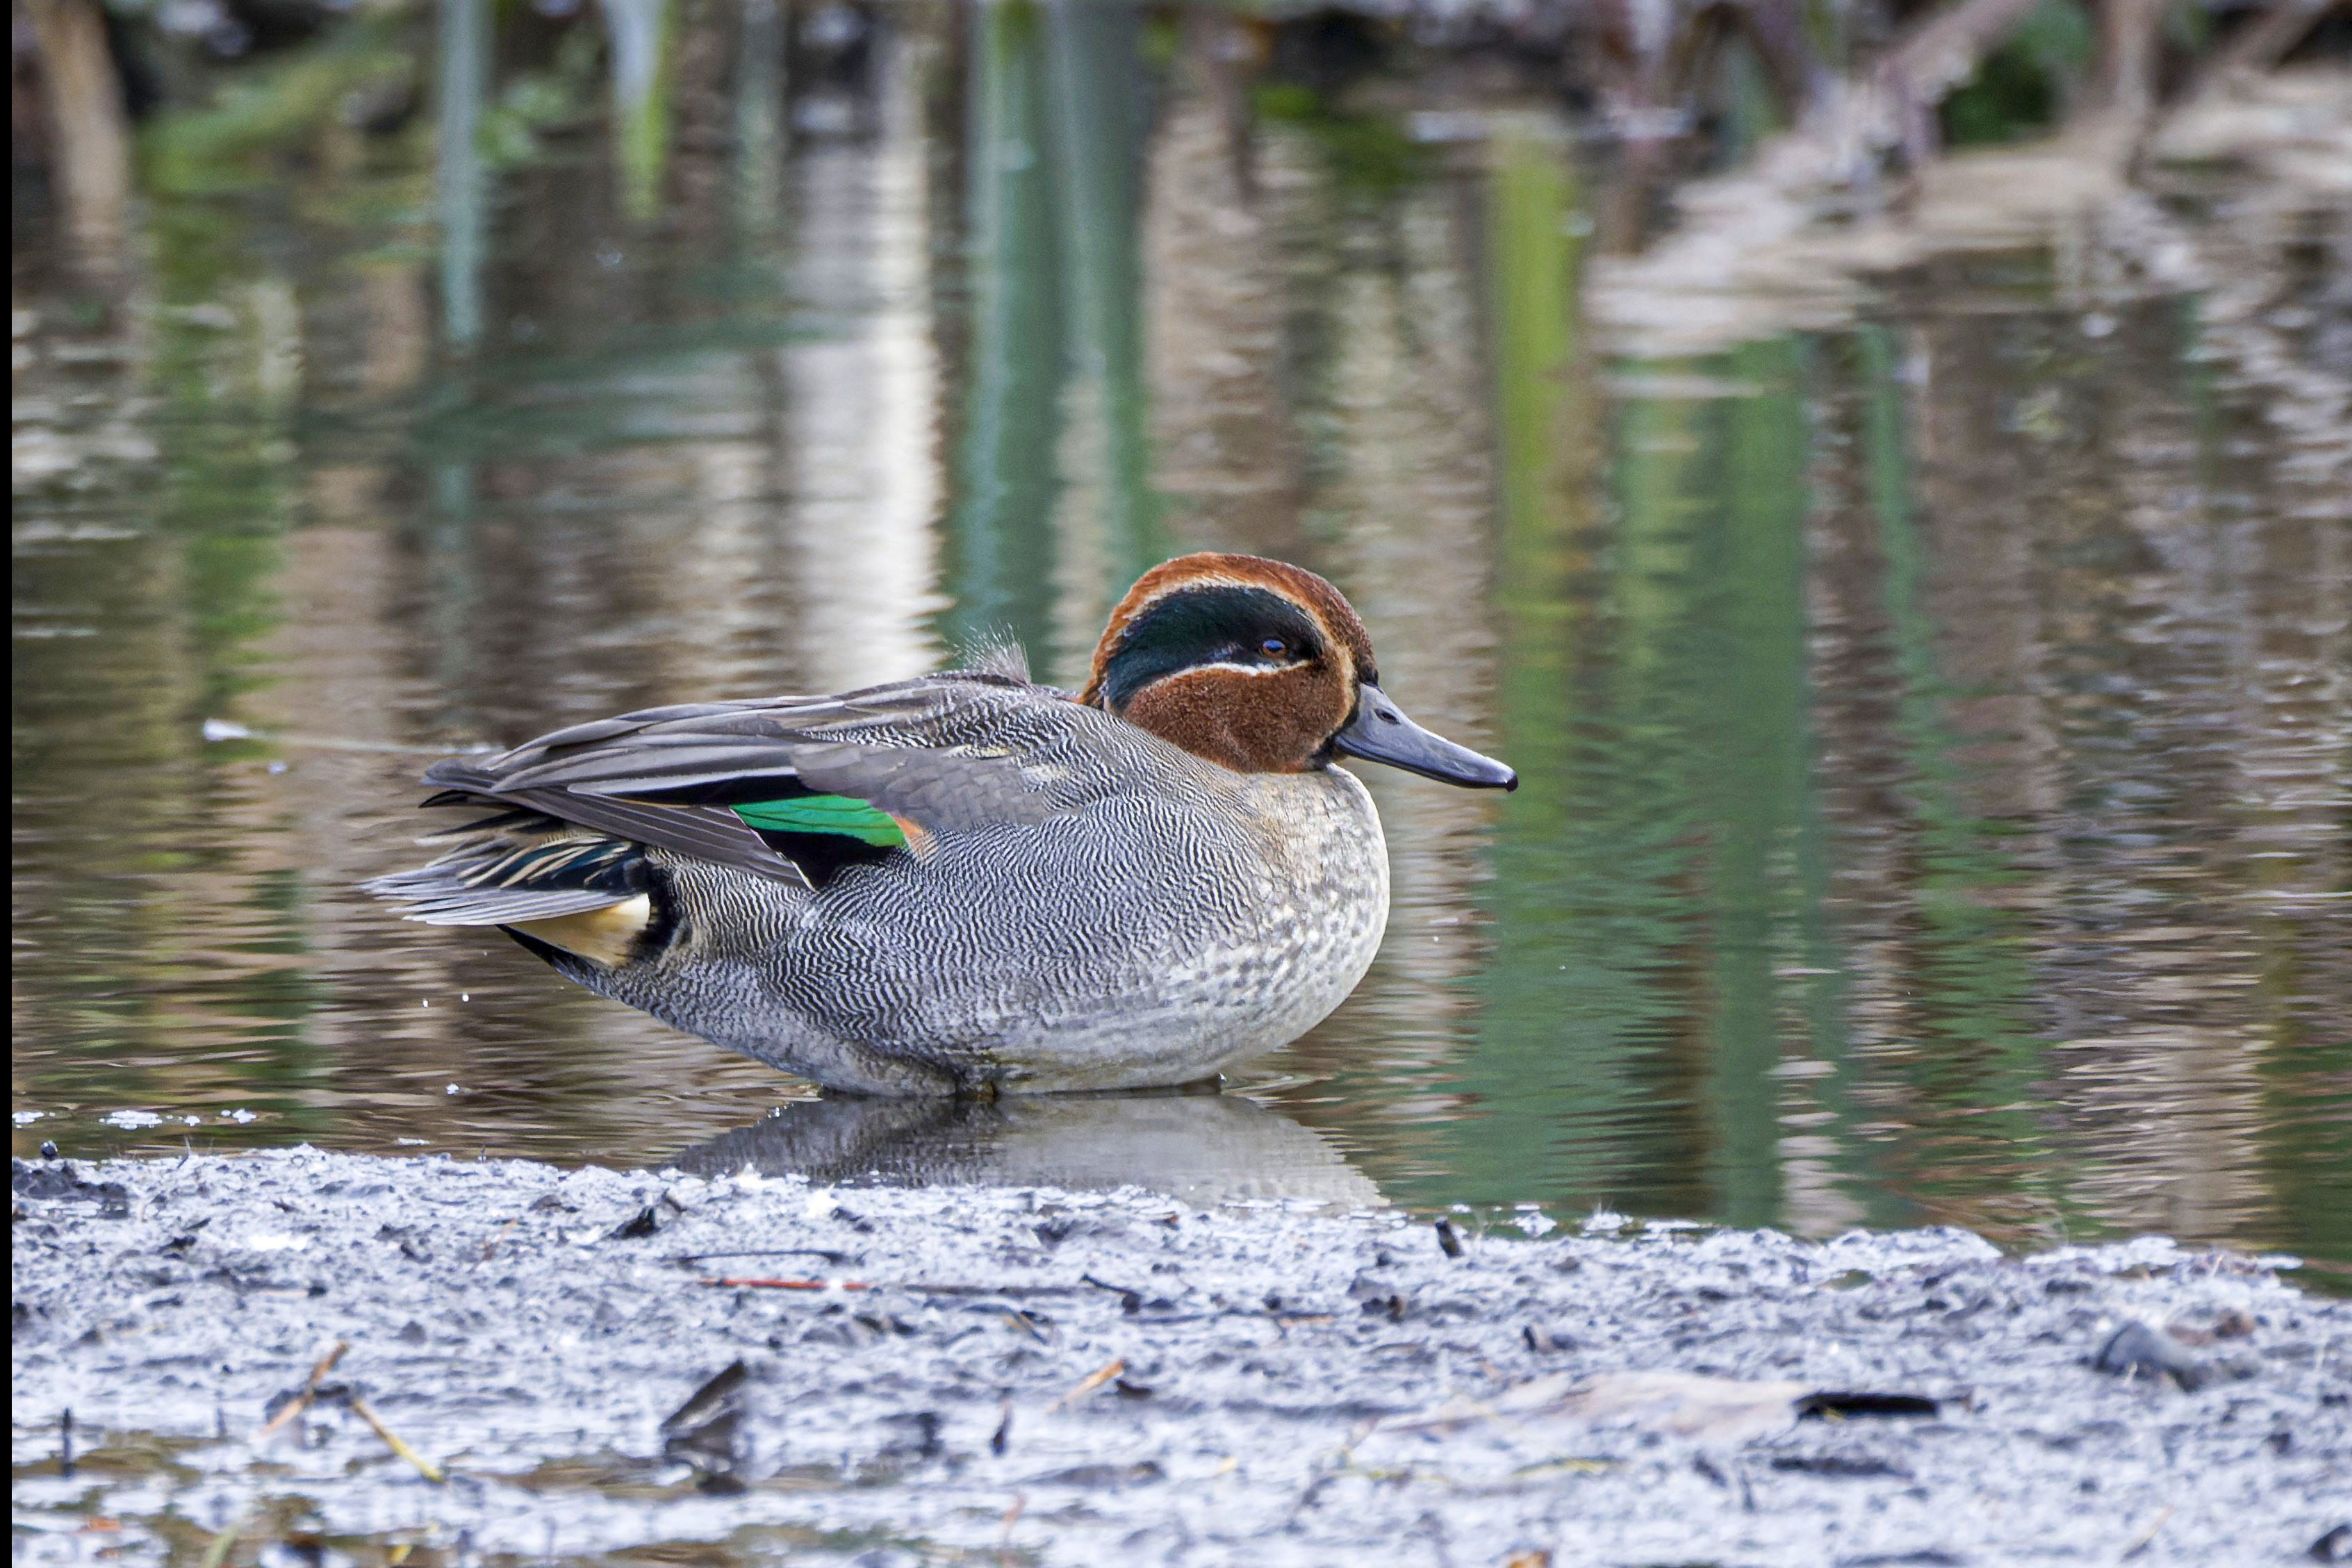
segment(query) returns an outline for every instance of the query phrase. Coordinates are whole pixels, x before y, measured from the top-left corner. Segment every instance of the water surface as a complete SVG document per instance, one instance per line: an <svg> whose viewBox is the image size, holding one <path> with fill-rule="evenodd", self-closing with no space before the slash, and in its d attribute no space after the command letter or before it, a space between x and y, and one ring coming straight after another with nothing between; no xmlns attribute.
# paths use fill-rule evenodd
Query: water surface
<svg viewBox="0 0 2352 1568"><path fill-rule="evenodd" d="M1346 1007L1236 1086L1398 1202L1616 1209L1799 1228L1953 1221L2019 1245L2142 1228L2352 1261L2352 924L2347 904L2352 578L2343 411L2352 230L2344 214L2186 177L2158 194L2259 296L2215 328L2207 298L2150 282L2095 225L1877 278L1861 320L1659 361L1618 353L1580 304L1592 254L1622 240L1616 178L1541 91L1436 71L1340 85L1250 58L1223 20L1092 7L905 8L841 38L747 4L738 48L678 51L667 120L606 111L556 20L438 37L439 118L377 137L334 123L292 162L165 162L120 298L20 261L16 409L13 1098L18 1153L290 1143L646 1163L729 1135L812 1090L569 986L494 935L404 925L354 888L416 857L414 776L431 757L656 702L864 685L932 668L963 638L1009 627L1046 679L1075 682L1108 605L1140 569L1181 549L1237 548L1296 559L1339 581L1370 622L1389 691L1432 727L1511 760L1526 787L1489 799L1370 768L1395 858L1395 909L1379 963Z"/></svg>

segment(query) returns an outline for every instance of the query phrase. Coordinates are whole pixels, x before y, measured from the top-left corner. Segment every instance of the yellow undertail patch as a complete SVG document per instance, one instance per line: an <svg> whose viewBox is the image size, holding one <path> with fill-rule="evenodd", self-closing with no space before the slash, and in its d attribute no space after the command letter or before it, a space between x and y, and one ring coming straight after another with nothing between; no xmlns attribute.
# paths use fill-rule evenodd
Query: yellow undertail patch
<svg viewBox="0 0 2352 1568"><path fill-rule="evenodd" d="M547 944L608 967L619 967L634 954L635 942L652 921L652 906L649 895L640 894L618 904L595 910L545 919L516 922L512 927Z"/></svg>

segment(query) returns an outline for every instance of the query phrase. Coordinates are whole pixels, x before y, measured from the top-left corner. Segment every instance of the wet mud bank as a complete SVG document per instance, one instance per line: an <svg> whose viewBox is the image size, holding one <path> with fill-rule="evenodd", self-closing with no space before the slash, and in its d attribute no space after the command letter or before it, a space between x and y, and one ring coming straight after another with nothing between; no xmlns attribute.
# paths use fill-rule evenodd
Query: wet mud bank
<svg viewBox="0 0 2352 1568"><path fill-rule="evenodd" d="M1961 1230L1853 1235L1820 1244L1772 1234L1607 1224L1538 1237L1440 1227L1389 1210L1276 1199L1202 1204L1129 1189L824 1186L805 1180L292 1152L174 1160L18 1164L12 1232L15 1549L19 1561L321 1562L492 1563L631 1556L673 1562L1722 1564L2291 1563L2352 1549L2352 1304L2302 1293L2261 1261L2148 1239L2011 1260Z"/></svg>

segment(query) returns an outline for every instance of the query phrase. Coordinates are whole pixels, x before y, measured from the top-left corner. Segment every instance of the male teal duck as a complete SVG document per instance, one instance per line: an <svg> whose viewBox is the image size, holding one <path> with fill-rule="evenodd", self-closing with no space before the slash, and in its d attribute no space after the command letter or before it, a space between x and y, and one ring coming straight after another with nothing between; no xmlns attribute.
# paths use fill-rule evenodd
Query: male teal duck
<svg viewBox="0 0 2352 1568"><path fill-rule="evenodd" d="M436 763L427 804L490 808L490 814L432 837L451 846L430 864L368 883L420 922L499 927L571 979L703 1038L835 1089L891 1096L1125 1089L1197 1082L1297 1038L1328 1015L1360 981L1380 944L1389 903L1385 841L1370 792L1334 760L1357 757L1470 788L1515 788L1509 768L1420 728L1381 693L1366 628L1338 590L1313 572L1248 555L1181 556L1146 573L1114 610L1077 695L1030 683L1016 656L839 695L775 697L657 707L557 731L500 756Z"/></svg>

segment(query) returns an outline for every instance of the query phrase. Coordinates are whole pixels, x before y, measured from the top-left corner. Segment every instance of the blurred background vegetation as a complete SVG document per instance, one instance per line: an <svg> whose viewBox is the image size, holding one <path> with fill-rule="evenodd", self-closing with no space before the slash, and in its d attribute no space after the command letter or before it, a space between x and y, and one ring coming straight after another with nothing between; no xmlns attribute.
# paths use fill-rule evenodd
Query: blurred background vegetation
<svg viewBox="0 0 2352 1568"><path fill-rule="evenodd" d="M56 222L97 240L123 232L121 206L134 188L166 197L362 170L425 172L436 139L462 131L484 169L520 167L585 134L611 136L632 212L658 214L671 148L698 137L788 133L734 122L696 98L740 66L772 72L805 118L869 67L877 17L893 7L846 0L13 0L13 208L20 236ZM2352 26L2339 0L1370 0L1363 5L1239 4L1222 8L1235 110L1310 126L1356 181L1395 179L1412 146L1393 123L1365 110L1358 87L1409 56L1441 57L1554 98L1663 178L1739 164L1764 138L1799 124L1858 88L1885 92L1903 121L1888 162L2043 135L2086 116L2121 114L2137 121L2210 88L2219 76L2344 55ZM1172 58L1190 21L1183 6L1066 0L1040 14L1107 13L1096 26L1132 34L1147 59ZM1602 243L1636 246L1647 231L1638 223ZM1018 25L1019 3L986 26ZM1081 76L1045 89L1084 91Z"/></svg>

